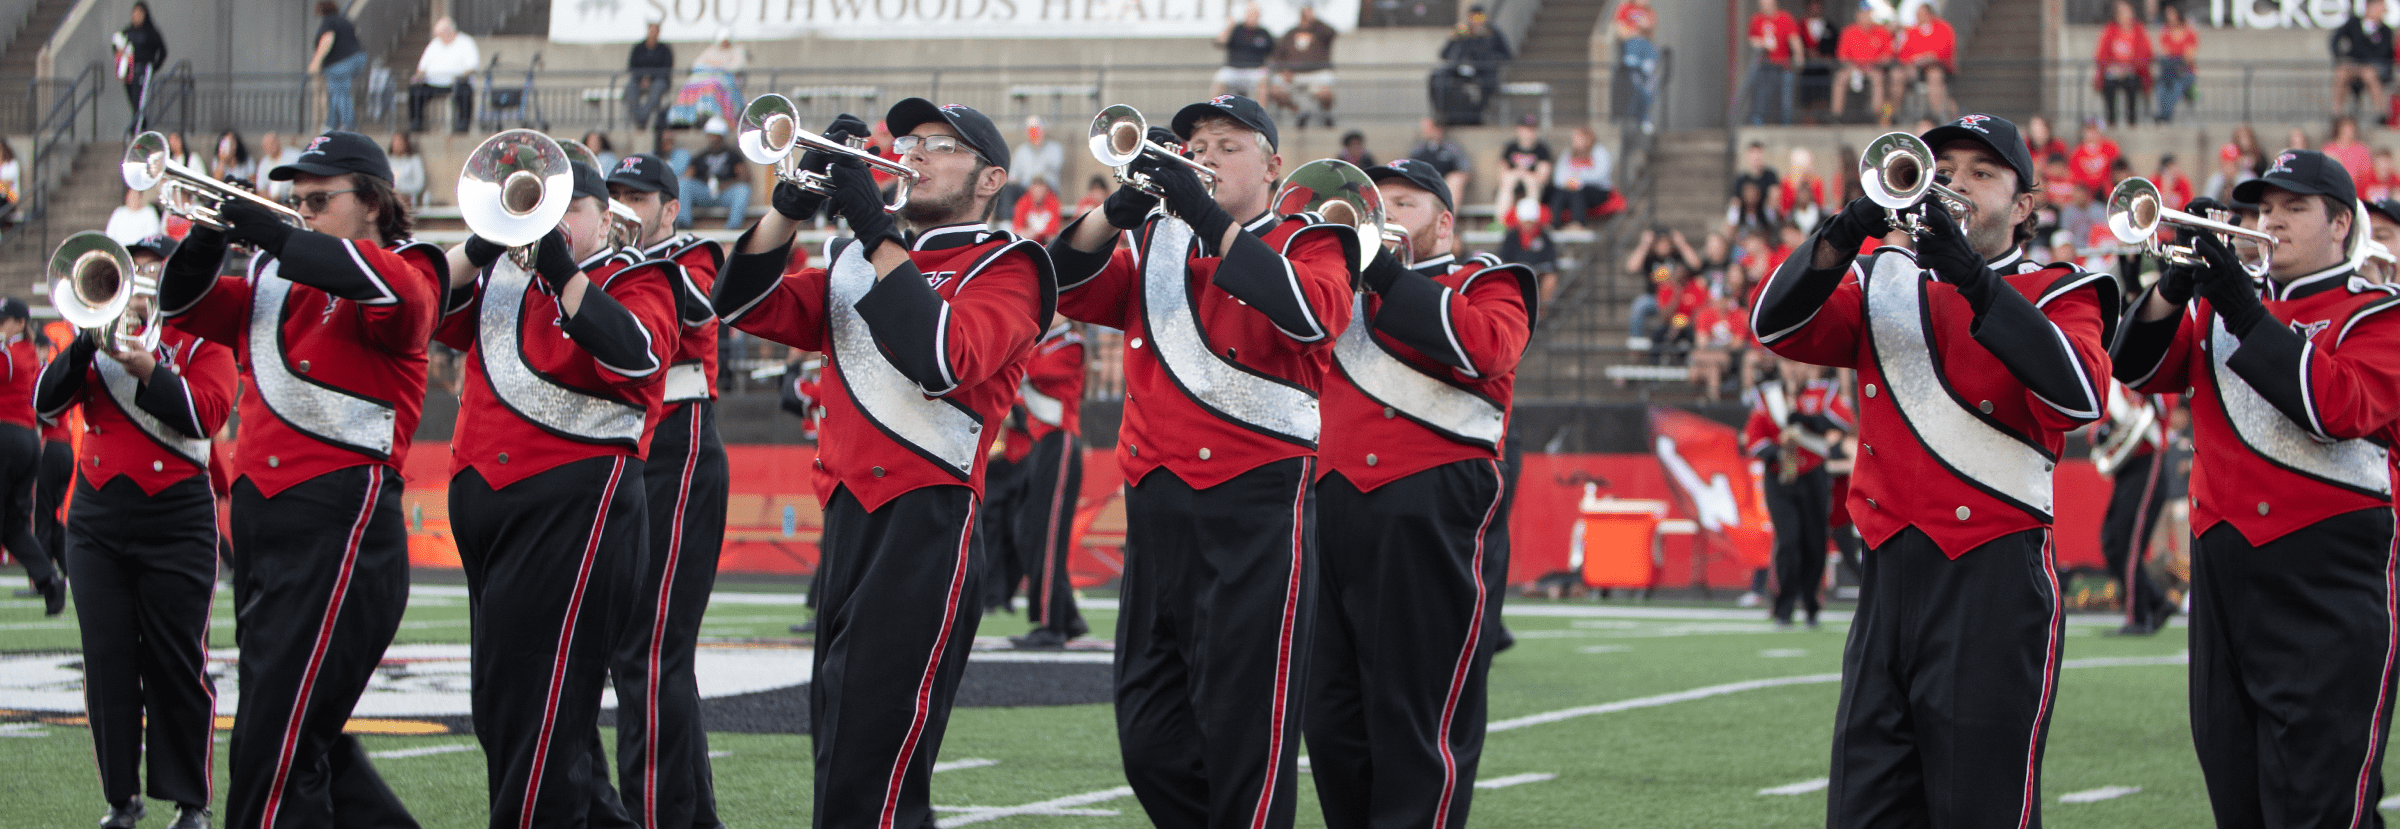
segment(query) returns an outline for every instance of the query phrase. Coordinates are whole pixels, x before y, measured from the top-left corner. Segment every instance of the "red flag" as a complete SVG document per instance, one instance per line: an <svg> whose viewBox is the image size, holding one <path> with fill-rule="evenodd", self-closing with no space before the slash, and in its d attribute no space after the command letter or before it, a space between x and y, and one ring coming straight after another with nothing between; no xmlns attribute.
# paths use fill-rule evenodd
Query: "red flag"
<svg viewBox="0 0 2400 829"><path fill-rule="evenodd" d="M1682 410L1653 406L1647 411L1652 447L1665 473L1678 516L1691 519L1700 527L1699 541L1708 552L1761 568L1770 565L1772 541L1757 464L1741 452L1739 433L1732 427Z"/></svg>

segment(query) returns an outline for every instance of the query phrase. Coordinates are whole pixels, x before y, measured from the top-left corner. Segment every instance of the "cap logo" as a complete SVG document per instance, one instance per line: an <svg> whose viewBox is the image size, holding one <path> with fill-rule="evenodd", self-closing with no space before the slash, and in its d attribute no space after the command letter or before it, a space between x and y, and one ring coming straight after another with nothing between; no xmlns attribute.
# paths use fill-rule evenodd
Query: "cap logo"
<svg viewBox="0 0 2400 829"><path fill-rule="evenodd" d="M1230 108L1237 96L1230 94L1225 94L1212 97L1210 103L1216 106Z"/></svg>
<svg viewBox="0 0 2400 829"><path fill-rule="evenodd" d="M318 136L313 138L303 152L304 155L317 154L321 154L324 146L329 140L331 136Z"/></svg>
<svg viewBox="0 0 2400 829"><path fill-rule="evenodd" d="M1980 133L1989 134L1989 129L1983 126L1983 122L1988 121L1990 116L1983 114L1968 114L1956 119L1955 125L1973 130Z"/></svg>
<svg viewBox="0 0 2400 829"><path fill-rule="evenodd" d="M956 113L967 108L964 104L952 104L940 105L938 109L947 113Z"/></svg>
<svg viewBox="0 0 2400 829"><path fill-rule="evenodd" d="M626 173L637 172L639 167L639 156L627 156L621 159L617 172Z"/></svg>
<svg viewBox="0 0 2400 829"><path fill-rule="evenodd" d="M1412 159L1400 159L1389 162L1385 165L1389 168L1405 172L1407 168L1407 164Z"/></svg>
<svg viewBox="0 0 2400 829"><path fill-rule="evenodd" d="M2278 155L2273 165L2267 170L2269 174L2278 173L2293 174L2291 163L2298 159L2297 153L2285 152Z"/></svg>

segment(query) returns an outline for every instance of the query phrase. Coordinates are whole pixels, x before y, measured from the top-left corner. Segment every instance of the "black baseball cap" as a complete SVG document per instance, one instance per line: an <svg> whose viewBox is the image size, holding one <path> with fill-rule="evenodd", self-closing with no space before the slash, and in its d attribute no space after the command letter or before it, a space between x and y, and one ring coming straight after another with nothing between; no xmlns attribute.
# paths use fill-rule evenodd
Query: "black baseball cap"
<svg viewBox="0 0 2400 829"><path fill-rule="evenodd" d="M611 198L606 185L606 180L597 169L580 162L572 163L573 176L573 198L593 197L605 203Z"/></svg>
<svg viewBox="0 0 2400 829"><path fill-rule="evenodd" d="M935 105L926 99L912 97L896 103L887 113L885 120L887 129L895 138L909 134L919 126L937 120L945 122L957 132L961 140L991 165L1007 170L1011 161L1009 146L996 126L988 117L974 108L959 104Z"/></svg>
<svg viewBox="0 0 2400 829"><path fill-rule="evenodd" d="M1391 179L1401 179L1413 186L1431 193L1438 197L1446 210L1454 210L1453 196L1444 178L1431 164L1414 158L1405 158L1369 167L1365 171L1370 179L1379 184Z"/></svg>
<svg viewBox="0 0 2400 829"><path fill-rule="evenodd" d="M25 320L30 318L30 309L25 300L11 296L0 299L0 319L10 319Z"/></svg>
<svg viewBox="0 0 2400 829"><path fill-rule="evenodd" d="M128 253L148 252L162 259L171 258L179 243L174 238L161 234L154 234L136 241L126 246Z"/></svg>
<svg viewBox="0 0 2400 829"><path fill-rule="evenodd" d="M2400 199L2384 199L2365 202L2365 206L2370 212L2396 222L2400 222Z"/></svg>
<svg viewBox="0 0 2400 829"><path fill-rule="evenodd" d="M666 161L650 154L635 154L621 157L605 182L610 185L620 185L641 191L662 193L665 199L679 199L680 181Z"/></svg>
<svg viewBox="0 0 2400 829"><path fill-rule="evenodd" d="M1948 124L1936 127L1921 135L1922 140L1938 154L1941 147L1952 141L1967 140L1982 144L2002 159L2016 174L2019 192L2030 192L2035 185L2034 165L2029 151L2016 126L2008 120L1983 113L1970 113Z"/></svg>
<svg viewBox="0 0 2400 829"><path fill-rule="evenodd" d="M2237 201L2258 203L2263 199L2264 189L2269 186L2304 195L2326 195L2346 203L2355 201L2357 196L2354 182L2349 173L2338 160L2314 150L2292 149L2281 151L2261 177L2243 182L2234 188L2233 195Z"/></svg>
<svg viewBox="0 0 2400 829"><path fill-rule="evenodd" d="M1280 143L1273 119L1255 100L1237 95L1227 94L1216 96L1206 101L1189 105L1179 110L1171 120L1171 128L1180 140L1188 141L1197 122L1203 118L1215 116L1226 116L1262 134L1272 151L1279 151Z"/></svg>
<svg viewBox="0 0 2400 829"><path fill-rule="evenodd" d="M327 132L310 140L293 163L275 167L267 173L270 180L288 181L303 173L330 177L353 173L366 173L390 183L394 180L386 154L372 139L358 133L337 130Z"/></svg>

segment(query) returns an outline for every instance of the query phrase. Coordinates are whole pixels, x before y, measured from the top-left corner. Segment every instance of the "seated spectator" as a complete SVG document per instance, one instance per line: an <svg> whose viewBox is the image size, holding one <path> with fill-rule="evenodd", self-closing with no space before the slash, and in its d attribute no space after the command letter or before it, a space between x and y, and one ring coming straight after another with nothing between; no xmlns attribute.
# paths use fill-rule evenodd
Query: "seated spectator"
<svg viewBox="0 0 2400 829"><path fill-rule="evenodd" d="M2105 192L2110 185L2109 174L2121 155L2117 144L2104 135L2098 122L2094 120L2084 123L2081 141L2070 156L2071 173L2076 183L2095 192Z"/></svg>
<svg viewBox="0 0 2400 829"><path fill-rule="evenodd" d="M226 129L220 135L216 143L215 157L210 168L211 175L222 181L238 180L255 184L258 179L256 162L252 157L246 143L238 132Z"/></svg>
<svg viewBox="0 0 2400 829"><path fill-rule="evenodd" d="M160 212L146 202L143 192L127 188L125 192L122 204L113 210L104 228L104 233L111 239L123 245L130 245L142 239L161 234L164 230Z"/></svg>
<svg viewBox="0 0 2400 829"><path fill-rule="evenodd" d="M2363 201L2376 202L2392 199L2400 190L2400 163L2396 163L2394 153L2390 148L2377 148L2374 152L2370 172L2365 186L2358 190Z"/></svg>
<svg viewBox="0 0 2400 829"><path fill-rule="evenodd" d="M646 37L631 47L627 62L628 83L623 95L630 123L637 129L663 129L668 108L664 103L675 62L673 47L661 40L662 21L654 18L646 22Z"/></svg>
<svg viewBox="0 0 2400 829"><path fill-rule="evenodd" d="M2230 203L2234 200L2231 195L2233 187L2256 176L2248 162L2250 157L2238 143L2230 142L2219 148L2217 156L2219 162L2217 170L2211 174L2199 192L2221 202Z"/></svg>
<svg viewBox="0 0 2400 829"><path fill-rule="evenodd" d="M2044 194L2044 209L2053 211L2072 202L2075 183L2069 164L2063 156L2053 156L2043 163L2041 187Z"/></svg>
<svg viewBox="0 0 2400 829"><path fill-rule="evenodd" d="M1584 222L1590 212L1607 203L1613 191L1612 176L1612 157L1607 148L1597 143L1595 133L1588 127L1576 127L1571 134L1570 151L1555 165L1551 202L1554 226L1576 231L1586 230Z"/></svg>
<svg viewBox="0 0 2400 829"><path fill-rule="evenodd" d="M718 117L727 123L735 122L747 100L743 95L739 74L747 65L747 49L734 43L732 28L719 28L713 43L696 57L669 117L670 124L701 124Z"/></svg>
<svg viewBox="0 0 2400 829"><path fill-rule="evenodd" d="M593 152L601 170L614 170L620 158L619 154L614 150L613 143L605 132L595 129L584 134L580 140L587 148Z"/></svg>
<svg viewBox="0 0 2400 829"><path fill-rule="evenodd" d="M1730 238L1722 231L1712 231L1704 240L1696 268L1710 287L1712 294L1734 296L1742 295L1735 266Z"/></svg>
<svg viewBox="0 0 2400 829"><path fill-rule="evenodd" d="M1726 375L1734 360L1734 354L1742 349L1741 332L1750 329L1746 309L1738 307L1731 297L1718 295L1711 297L1698 313L1694 325L1694 342L1688 365L1690 379L1700 386L1704 400L1713 404L1719 400Z"/></svg>
<svg viewBox="0 0 2400 829"><path fill-rule="evenodd" d="M296 163L300 154L297 148L288 147L283 144L278 133L269 131L262 138L258 168L261 172ZM289 181L254 180L261 194L279 203L287 199L292 191L293 184Z"/></svg>
<svg viewBox="0 0 2400 829"><path fill-rule="evenodd" d="M2098 199L2093 189L2082 183L2076 183L2069 203L2060 209L2059 227L2077 240L2089 240L2096 229L2102 232L2106 232L2106 208Z"/></svg>
<svg viewBox="0 0 2400 829"><path fill-rule="evenodd" d="M1447 138L1445 127L1432 117L1421 120L1419 142L1411 149L1409 157L1428 163L1444 177L1445 183L1454 194L1464 194L1471 177L1471 165L1463 148Z"/></svg>
<svg viewBox="0 0 2400 829"><path fill-rule="evenodd" d="M1830 101L1834 123L1843 123L1846 111L1847 95L1866 90L1871 111L1888 123L1886 84L1890 64L1895 61L1894 37L1890 26L1895 14L1888 6L1878 3L1862 7L1864 19L1855 18L1840 33L1836 53L1838 68L1833 80Z"/></svg>
<svg viewBox="0 0 2400 829"><path fill-rule="evenodd" d="M2157 58L2158 70L2156 93L2158 107L2157 122L2163 124L2171 122L2177 105L2193 92L2196 80L2196 59L2199 42L2196 30L2190 24L2180 7L2170 4L2161 9L2163 20L2158 38L2159 53Z"/></svg>
<svg viewBox="0 0 2400 829"><path fill-rule="evenodd" d="M1017 234L1041 243L1048 243L1061 226L1061 207L1058 197L1045 179L1037 178L1032 180L1024 194L1018 199L1013 211L1012 227Z"/></svg>
<svg viewBox="0 0 2400 829"><path fill-rule="evenodd" d="M692 157L689 149L679 147L674 134L661 132L657 137L653 154L667 162L670 169L680 171L689 166ZM688 208L685 213L689 213Z"/></svg>
<svg viewBox="0 0 2400 829"><path fill-rule="evenodd" d="M1775 204L1777 215L1803 228L1813 228L1819 218L1826 194L1823 180L1813 169L1813 153L1805 147L1795 147L1790 151L1788 168L1777 189Z"/></svg>
<svg viewBox="0 0 2400 829"><path fill-rule="evenodd" d="M1278 39L1275 52L1270 62L1274 79L1268 90L1269 103L1279 110L1295 113L1295 127L1307 128L1311 115L1296 102L1295 93L1307 89L1317 105L1325 127L1333 128L1334 84L1332 49L1338 33L1329 25L1318 19L1312 6L1301 4L1295 27Z"/></svg>
<svg viewBox="0 0 2400 829"><path fill-rule="evenodd" d="M1776 170L1768 165L1766 149L1763 142L1754 140L1743 149L1742 170L1735 178L1729 187L1729 215L1733 215L1742 205L1742 195L1745 185L1755 185L1762 198L1776 192L1781 179ZM1729 219L1729 224L1743 224ZM1766 211L1772 219L1770 208Z"/></svg>
<svg viewBox="0 0 2400 829"><path fill-rule="evenodd" d="M2285 144L2283 149L2311 149L2312 143L2304 129L2296 126L2288 130Z"/></svg>
<svg viewBox="0 0 2400 829"><path fill-rule="evenodd" d="M1101 175L1093 175L1088 179L1085 194L1078 202L1073 215L1081 216L1101 206L1114 189L1108 178Z"/></svg>
<svg viewBox="0 0 2400 829"><path fill-rule="evenodd" d="M1899 71L1924 86L1930 111L1940 122L1954 118L1955 106L1947 91L1947 79L1956 73L1955 34L1950 25L1940 17L1933 2L1915 4L1915 18L1902 33L1898 49ZM1896 81L1892 88L1897 91L1905 91L1906 83Z"/></svg>
<svg viewBox="0 0 2400 829"><path fill-rule="evenodd" d="M168 158L191 169L204 172L210 169L206 158L191 148L183 131L178 130L167 133Z"/></svg>
<svg viewBox="0 0 2400 829"><path fill-rule="evenodd" d="M2117 126L2137 125L2143 109L2139 101L2151 84L2150 68L2152 51L2148 34L2132 4L2126 0L2115 0L2112 4L2112 20L2103 30L2096 47L2094 86L2101 93L2108 122Z"/></svg>
<svg viewBox="0 0 2400 829"><path fill-rule="evenodd" d="M427 175L424 158L418 152L411 133L401 132L394 134L387 149L388 162L393 176L393 190L411 206L419 206L423 204L427 185Z"/></svg>
<svg viewBox="0 0 2400 829"><path fill-rule="evenodd" d="M1644 232L1624 264L1625 272L1644 274L1646 290L1636 295L1629 313L1629 331L1636 335L1646 335L1651 331L1654 318L1661 306L1658 300L1664 288L1703 266L1704 260L1693 252L1680 232L1663 225L1655 225Z"/></svg>
<svg viewBox="0 0 2400 829"><path fill-rule="evenodd" d="M1745 181L1740 183L1733 202L1728 208L1726 222L1728 226L1738 229L1765 228L1773 225L1775 220L1769 196L1756 181Z"/></svg>
<svg viewBox="0 0 2400 829"><path fill-rule="evenodd" d="M1025 122L1025 141L1012 151L1008 183L1004 185L995 206L1005 215L1014 215L1016 202L1036 179L1043 180L1055 200L1061 187L1061 175L1064 168L1064 151L1060 144L1046 136L1046 123L1039 116L1028 116Z"/></svg>
<svg viewBox="0 0 2400 829"><path fill-rule="evenodd" d="M474 96L471 77L480 66L481 58L474 40L458 31L453 20L446 15L433 22L433 37L424 50L411 81L409 92L409 132L424 132L423 113L426 103L434 97L447 96L451 97L453 112L452 133L467 134L474 122Z"/></svg>
<svg viewBox="0 0 2400 829"><path fill-rule="evenodd" d="M1260 10L1255 2L1245 4L1241 19L1228 25L1214 40L1214 45L1227 51L1225 61L1212 78L1211 96L1233 94L1257 98L1268 73L1267 62L1276 48L1276 39L1272 33L1260 25Z"/></svg>
<svg viewBox="0 0 2400 829"><path fill-rule="evenodd" d="M1444 66L1435 71L1429 82L1434 111L1442 113L1443 121L1449 124L1482 124L1487 106L1498 94L1503 66L1514 56L1504 36L1491 29L1485 6L1477 4L1469 8L1466 22L1460 25L1439 54Z"/></svg>
<svg viewBox="0 0 2400 829"><path fill-rule="evenodd" d="M1374 166L1377 162L1372 154L1366 150L1364 134L1355 130L1344 133L1341 139L1341 147L1335 157L1363 169Z"/></svg>
<svg viewBox="0 0 2400 829"><path fill-rule="evenodd" d="M2158 164L2150 178L2161 193L2166 204L2177 206L2188 204L2195 196L2195 190L2191 179L2181 168L2178 157L2172 153L2161 154Z"/></svg>
<svg viewBox="0 0 2400 829"><path fill-rule="evenodd" d="M2334 61L2333 97L2336 113L2348 110L2349 95L2355 90L2363 92L2368 111L2377 111L2386 105L2385 86L2392 78L2395 42L2392 29L2384 24L2386 7L2385 0L2366 0L2361 10L2335 30L2329 41L2329 50Z"/></svg>
<svg viewBox="0 0 2400 829"><path fill-rule="evenodd" d="M2332 123L2331 136L2321 149L2324 154L2340 162L2351 175L2358 190L2363 193L2369 183L2367 177L2372 171L2371 151L2360 138L2356 119L2348 115L2335 116Z"/></svg>
<svg viewBox="0 0 2400 829"><path fill-rule="evenodd" d="M1676 357L1689 354L1695 344L1697 320L1700 311L1711 299L1707 286L1696 273L1685 271L1674 280L1660 288L1656 297L1657 320L1651 332L1650 359L1655 364L1664 365Z"/></svg>
<svg viewBox="0 0 2400 829"><path fill-rule="evenodd" d="M727 230L744 228L750 203L750 186L744 162L739 152L727 142L727 121L713 120L706 126L707 145L682 172L680 200L683 208L677 219L678 226L687 229L693 226L694 217L702 208L721 207L728 211Z"/></svg>
<svg viewBox="0 0 2400 829"><path fill-rule="evenodd" d="M1511 206L1517 204L1520 199L1535 199L1539 204L1545 184L1551 177L1554 159L1553 150L1538 136L1539 116L1527 115L1515 126L1513 139L1500 150L1499 169L1495 182L1494 216L1496 220L1505 218Z"/></svg>
<svg viewBox="0 0 2400 829"><path fill-rule="evenodd" d="M1559 251L1556 242L1547 232L1545 225L1545 211L1537 200L1529 197L1518 201L1505 216L1507 221L1498 253L1503 262L1528 265L1538 274L1556 274Z"/></svg>
<svg viewBox="0 0 2400 829"><path fill-rule="evenodd" d="M2034 115L2027 120L2024 135L2030 157L2038 164L2046 162L2051 157L2066 158L2071 151L2065 143L2054 135L2049 119L2040 115Z"/></svg>

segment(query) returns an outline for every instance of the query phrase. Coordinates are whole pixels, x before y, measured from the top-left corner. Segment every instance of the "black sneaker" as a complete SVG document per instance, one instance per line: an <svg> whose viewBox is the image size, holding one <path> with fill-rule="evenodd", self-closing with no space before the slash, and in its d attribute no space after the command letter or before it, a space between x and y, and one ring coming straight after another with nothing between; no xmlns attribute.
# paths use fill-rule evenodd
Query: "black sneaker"
<svg viewBox="0 0 2400 829"><path fill-rule="evenodd" d="M146 810L143 799L137 795L128 799L125 803L112 807L99 823L101 829L133 829L146 814Z"/></svg>
<svg viewBox="0 0 2400 829"><path fill-rule="evenodd" d="M1320 114L1325 128L1330 129L1335 128L1336 124L1333 115L1329 110Z"/></svg>
<svg viewBox="0 0 2400 829"><path fill-rule="evenodd" d="M67 585L63 576L53 575L48 581L35 587L43 597L45 616L56 616L61 614L67 605Z"/></svg>
<svg viewBox="0 0 2400 829"><path fill-rule="evenodd" d="M210 814L206 807L184 804L179 806L175 819L167 829L211 829Z"/></svg>
<svg viewBox="0 0 2400 829"><path fill-rule="evenodd" d="M813 634L817 628L817 622L813 619L803 623L789 625L789 631L793 633L804 634Z"/></svg>
<svg viewBox="0 0 2400 829"><path fill-rule="evenodd" d="M1064 648L1068 640L1066 636L1055 630L1048 628L1038 628L1023 636L1010 637L1011 644L1017 649L1032 650L1055 650Z"/></svg>

